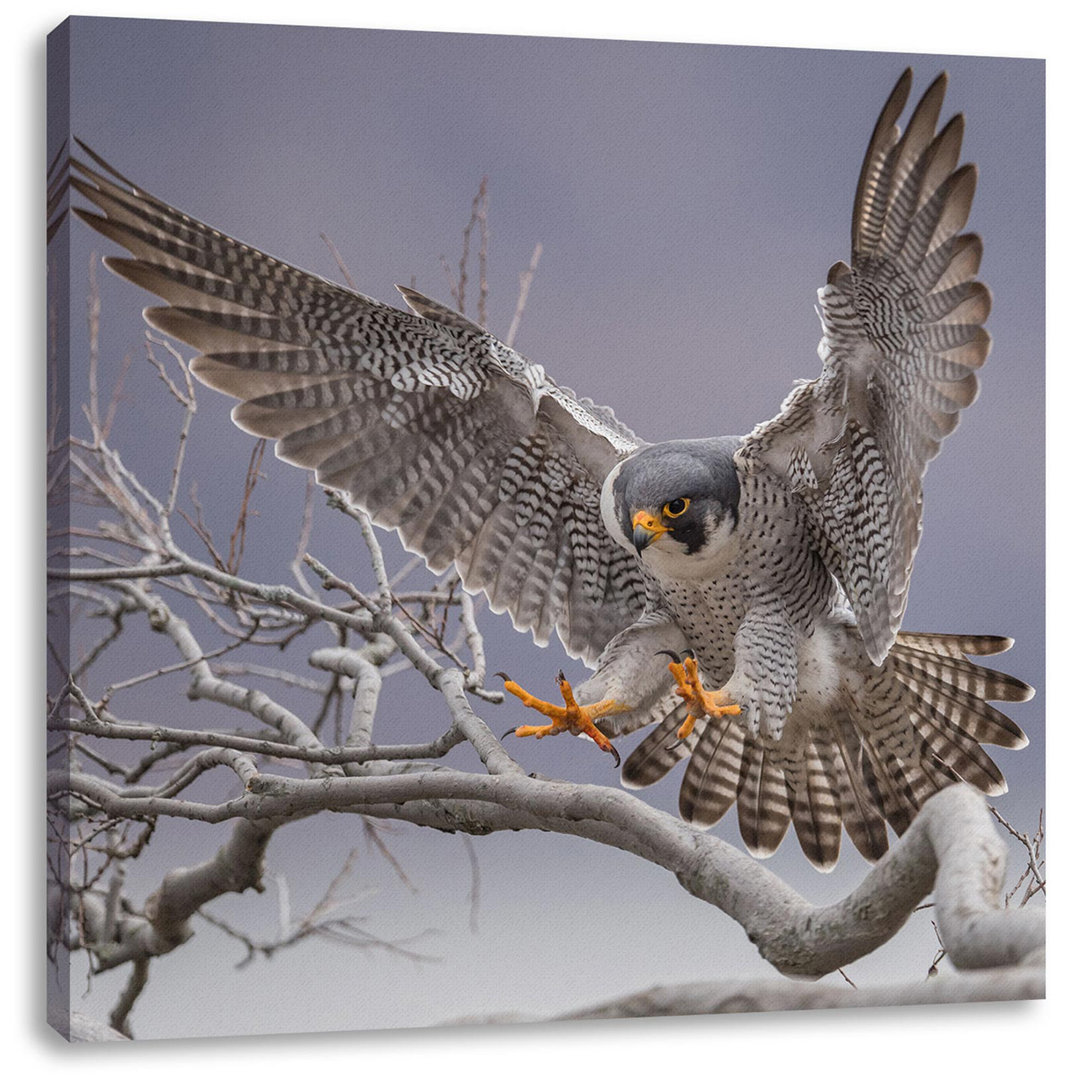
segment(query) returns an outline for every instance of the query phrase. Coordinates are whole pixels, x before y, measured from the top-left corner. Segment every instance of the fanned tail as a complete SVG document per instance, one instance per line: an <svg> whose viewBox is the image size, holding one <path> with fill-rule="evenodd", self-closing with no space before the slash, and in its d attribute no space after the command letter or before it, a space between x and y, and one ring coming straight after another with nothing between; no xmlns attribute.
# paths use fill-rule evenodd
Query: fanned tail
<svg viewBox="0 0 1080 1080"><path fill-rule="evenodd" d="M1023 731L989 701L1027 701L1035 691L1018 679L968 660L1006 651L1013 643L1007 637L901 633L883 666L865 679L860 695L825 723L801 723L798 702L786 726L787 737L775 744L749 734L735 716L700 723L690 738L680 743L675 734L682 718L680 709L666 717L627 758L622 772L626 786L641 787L657 782L681 760L689 758L679 797L682 818L704 828L714 824L735 804L746 848L759 857L774 853L792 823L801 848L815 867L829 871L838 860L843 830L868 862L879 859L889 847L888 827L901 836L930 795L955 782L967 782L991 796L1007 790L1002 773L980 744L1019 749L1028 743Z"/></svg>

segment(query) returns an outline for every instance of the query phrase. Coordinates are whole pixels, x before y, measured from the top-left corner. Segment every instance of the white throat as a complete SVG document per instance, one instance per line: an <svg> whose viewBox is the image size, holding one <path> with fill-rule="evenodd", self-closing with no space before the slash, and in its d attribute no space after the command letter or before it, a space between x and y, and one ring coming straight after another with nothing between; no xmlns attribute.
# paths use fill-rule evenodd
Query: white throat
<svg viewBox="0 0 1080 1080"><path fill-rule="evenodd" d="M690 583L716 580L724 575L739 553L740 547L738 536L732 532L730 520L720 521L713 520L711 524L709 540L695 552L688 554L685 545L668 535L664 535L644 549L640 556L644 565L657 579Z"/></svg>

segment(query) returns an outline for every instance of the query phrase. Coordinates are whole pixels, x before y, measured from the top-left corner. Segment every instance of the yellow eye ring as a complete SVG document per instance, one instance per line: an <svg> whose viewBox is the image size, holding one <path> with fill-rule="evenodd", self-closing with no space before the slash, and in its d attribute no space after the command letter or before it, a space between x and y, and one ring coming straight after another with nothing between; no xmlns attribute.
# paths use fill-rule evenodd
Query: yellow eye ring
<svg viewBox="0 0 1080 1080"><path fill-rule="evenodd" d="M689 508L690 502L689 498L681 497L664 504L663 513L666 517L675 518L682 516Z"/></svg>

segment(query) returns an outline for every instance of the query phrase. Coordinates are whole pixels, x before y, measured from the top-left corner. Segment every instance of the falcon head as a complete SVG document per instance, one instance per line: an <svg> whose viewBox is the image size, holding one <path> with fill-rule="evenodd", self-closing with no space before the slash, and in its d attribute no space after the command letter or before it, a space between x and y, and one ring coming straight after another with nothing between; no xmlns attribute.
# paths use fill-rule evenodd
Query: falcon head
<svg viewBox="0 0 1080 1080"><path fill-rule="evenodd" d="M733 458L742 440L735 437L667 442L642 448L616 466L605 480L601 501L606 528L622 547L635 552L649 570L666 579L693 579L711 575L736 553L740 485Z"/></svg>

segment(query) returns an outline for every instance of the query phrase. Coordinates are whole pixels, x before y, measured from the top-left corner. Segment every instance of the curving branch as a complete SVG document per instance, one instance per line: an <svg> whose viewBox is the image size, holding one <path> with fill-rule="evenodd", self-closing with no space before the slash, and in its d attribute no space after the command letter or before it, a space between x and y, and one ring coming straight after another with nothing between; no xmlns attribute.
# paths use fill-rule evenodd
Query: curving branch
<svg viewBox="0 0 1080 1080"><path fill-rule="evenodd" d="M625 850L670 870L685 889L738 921L766 960L785 975L811 977L825 975L873 951L892 938L920 902L933 891L943 945L959 970L1022 964L1044 947L1044 920L1041 908L1001 911L999 901L1006 861L1004 843L996 832L982 796L966 786L954 785L931 798L908 830L846 899L816 908L765 867L714 836L704 834L618 790L538 779L514 770L483 775L440 769L309 781L261 774L247 781L245 794L221 804L198 804L161 796L122 794L105 781L83 775L56 778L49 787L69 791L114 817L176 816L201 821L292 819L326 810L355 811L441 829L481 835L497 830L531 828L578 836Z"/></svg>

